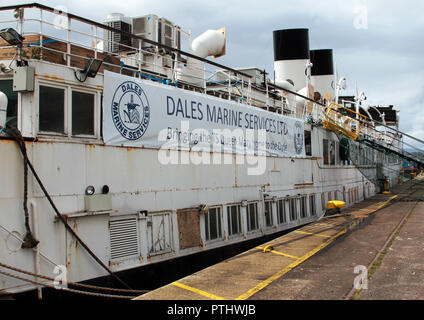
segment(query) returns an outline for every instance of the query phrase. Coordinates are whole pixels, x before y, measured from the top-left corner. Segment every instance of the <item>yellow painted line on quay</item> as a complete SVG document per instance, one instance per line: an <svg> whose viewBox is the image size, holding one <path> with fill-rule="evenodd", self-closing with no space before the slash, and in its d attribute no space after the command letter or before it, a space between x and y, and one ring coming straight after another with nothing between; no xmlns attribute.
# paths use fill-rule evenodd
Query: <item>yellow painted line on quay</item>
<svg viewBox="0 0 424 320"><path fill-rule="evenodd" d="M298 230L295 230L294 232L302 234L310 235L319 236L317 237L331 238L331 236L325 235L314 233L307 232Z"/></svg>
<svg viewBox="0 0 424 320"><path fill-rule="evenodd" d="M180 288L193 292L211 299L216 300L228 300L224 298L207 292L190 286L183 284L179 282L172 282L171 284Z"/></svg>
<svg viewBox="0 0 424 320"><path fill-rule="evenodd" d="M348 231L348 229L344 229L336 235L303 256L287 266L270 277L257 285L245 293L236 298L235 300L245 300L252 296L261 290L290 271L324 248L330 244Z"/></svg>
<svg viewBox="0 0 424 320"><path fill-rule="evenodd" d="M269 252L280 255L288 257L294 259L298 259L300 258L289 254L288 254L273 250L270 250L266 252ZM262 250L265 248L263 247L261 247L259 246L255 248Z"/></svg>
<svg viewBox="0 0 424 320"><path fill-rule="evenodd" d="M358 225L363 219L357 219L354 223L326 241L297 260L290 264L267 279L257 285L245 293L236 298L235 300L245 300L252 296L263 289L276 280L283 276L294 268L308 259L312 256L326 247L340 237L345 234L351 229ZM381 203L374 211L376 211L381 208L392 200L398 196L396 195ZM367 218L368 216L364 217Z"/></svg>
<svg viewBox="0 0 424 320"><path fill-rule="evenodd" d="M328 237L329 239L300 258L287 254L273 250L268 251L273 253L292 258L296 260L281 270L238 297L234 300L245 300L252 296L263 289L276 280L283 276L290 271L308 259L312 256L326 247L360 223L362 219L359 219L347 228L344 229L334 236L328 236L305 232L297 230L294 232L324 237ZM172 282L171 284L175 286L195 293L214 300L226 300L228 299L207 292L178 282ZM372 209L369 213L376 211L384 206L393 199L397 197L396 195L381 203L376 209ZM366 218L369 216L356 216L356 218ZM263 247L257 247L255 248L263 250Z"/></svg>

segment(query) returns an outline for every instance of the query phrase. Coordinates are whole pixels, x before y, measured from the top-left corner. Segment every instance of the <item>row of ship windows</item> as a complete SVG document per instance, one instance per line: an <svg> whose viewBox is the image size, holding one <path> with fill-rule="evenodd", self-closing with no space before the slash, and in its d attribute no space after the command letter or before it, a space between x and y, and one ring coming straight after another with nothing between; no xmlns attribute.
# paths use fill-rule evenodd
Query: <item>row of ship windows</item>
<svg viewBox="0 0 424 320"><path fill-rule="evenodd" d="M277 220L277 224L283 224L289 221L295 221L306 218L309 216L316 216L316 201L315 194L311 194L293 198L285 198L276 200ZM228 231L229 237L243 233L242 220L242 211L247 222L247 232L259 230L259 201L249 203L244 207L240 204L235 204L226 206ZM222 206L211 207L205 215L204 225L205 229L205 235L206 241L222 238ZM273 207L273 200L265 200L263 213L265 226L270 227L274 226Z"/></svg>
<svg viewBox="0 0 424 320"><path fill-rule="evenodd" d="M359 145L353 145L345 146L339 142L326 139L323 139L323 165L351 165L351 160L357 165L362 165L366 166L373 165L377 162L390 163L398 163L398 159L394 156L384 154L376 151L368 147Z"/></svg>
<svg viewBox="0 0 424 320"><path fill-rule="evenodd" d="M226 219L227 225L227 232L230 237L241 236L245 230L249 232L259 231L262 225L266 228L298 221L305 218L317 216L316 194L296 196L270 200L266 200L262 211L261 201L255 201L213 206L203 215L204 241L223 240L223 220ZM111 261L120 260L141 255L141 244L140 237L142 233L146 232L144 237L149 256L172 252L172 237L171 212L151 212L146 218L146 226L143 232L139 231L138 217L110 220L110 233ZM347 189L342 192L335 190L321 193L322 211L325 210L327 201L342 199L351 203L359 201L361 188L357 186ZM372 191L368 183L368 196ZM366 187L363 191L364 199L366 196ZM195 245L194 241L191 246Z"/></svg>
<svg viewBox="0 0 424 320"><path fill-rule="evenodd" d="M307 217L316 215L316 194L311 194L293 198L285 198L277 200L277 224L283 224L292 221L296 221L300 218L302 219ZM204 223L206 240L212 240L222 238L222 206L217 206L209 209L208 213L205 214L205 219ZM342 192L337 190L325 193L321 193L321 198L322 210L325 211L327 202L333 200L342 200L348 203L354 203L360 200L360 190L358 185ZM242 208L241 204L235 204L226 206L227 216L228 233L230 236L240 234L243 232L241 220ZM258 211L259 201L247 203L246 209L247 231L254 231L259 229ZM265 226L270 227L274 225L272 200L266 200L264 210ZM366 192L370 195L371 191L370 184L363 191L363 198L366 198Z"/></svg>

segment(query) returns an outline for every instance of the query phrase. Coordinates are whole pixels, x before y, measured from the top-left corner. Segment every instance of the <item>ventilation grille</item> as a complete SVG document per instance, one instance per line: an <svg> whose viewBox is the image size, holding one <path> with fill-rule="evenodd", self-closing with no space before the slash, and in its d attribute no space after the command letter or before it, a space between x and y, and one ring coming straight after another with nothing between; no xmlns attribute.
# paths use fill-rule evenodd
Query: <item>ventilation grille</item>
<svg viewBox="0 0 424 320"><path fill-rule="evenodd" d="M112 260L121 259L139 255L139 246L137 226L137 218L130 218L126 219L110 221L110 235L111 257Z"/></svg>

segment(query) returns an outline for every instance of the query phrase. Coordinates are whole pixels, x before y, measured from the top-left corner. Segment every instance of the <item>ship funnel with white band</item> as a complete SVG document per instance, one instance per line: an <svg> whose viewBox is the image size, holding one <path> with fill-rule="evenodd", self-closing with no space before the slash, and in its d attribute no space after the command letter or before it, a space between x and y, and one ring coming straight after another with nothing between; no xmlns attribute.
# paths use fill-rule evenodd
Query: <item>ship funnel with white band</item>
<svg viewBox="0 0 424 320"><path fill-rule="evenodd" d="M276 84L285 88L288 86L286 82L292 82L294 90L297 91L307 86L307 67L309 63L310 54L309 47L309 33L308 29L286 29L282 30L277 30L273 31L274 55L274 60L275 80Z"/></svg>
<svg viewBox="0 0 424 320"><path fill-rule="evenodd" d="M207 30L192 41L191 46L191 53L202 58L205 58L209 56L216 58L225 55L226 47L226 30L225 27L217 30ZM202 62L189 56L187 59L187 67L185 70L181 70L178 79L198 85L202 85L204 80L204 71Z"/></svg>
<svg viewBox="0 0 424 320"><path fill-rule="evenodd" d="M334 78L333 57L333 53L332 49L322 49L318 50L310 50L310 59L312 64L311 75L311 80L316 92L320 93L321 97L329 101L334 97Z"/></svg>

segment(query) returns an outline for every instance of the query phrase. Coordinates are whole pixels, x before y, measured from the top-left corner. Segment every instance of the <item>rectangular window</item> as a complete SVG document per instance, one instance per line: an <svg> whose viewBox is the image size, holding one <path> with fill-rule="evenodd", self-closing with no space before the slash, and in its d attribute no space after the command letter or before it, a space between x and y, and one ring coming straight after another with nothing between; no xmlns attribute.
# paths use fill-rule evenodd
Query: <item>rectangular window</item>
<svg viewBox="0 0 424 320"><path fill-rule="evenodd" d="M348 145L349 143L347 139L343 138L341 141L341 143L339 145L339 151L340 159L344 165L346 165L348 160Z"/></svg>
<svg viewBox="0 0 424 320"><path fill-rule="evenodd" d="M266 226L269 227L273 225L272 208L272 201L265 201L265 212L264 210L265 220Z"/></svg>
<svg viewBox="0 0 424 320"><path fill-rule="evenodd" d="M308 214L307 213L307 196L305 195L306 196L302 196L299 198L300 202L300 210L301 218L306 218Z"/></svg>
<svg viewBox="0 0 424 320"><path fill-rule="evenodd" d="M336 165L340 165L340 149L339 144L336 140L336 142L334 142L335 148L334 146L335 159L335 163Z"/></svg>
<svg viewBox="0 0 424 320"><path fill-rule="evenodd" d="M286 221L286 200L282 199L279 199L277 203L278 219L278 223L281 224L285 223Z"/></svg>
<svg viewBox="0 0 424 320"><path fill-rule="evenodd" d="M205 228L206 240L212 240L217 239L222 237L221 222L221 208L219 207L213 207L215 208L210 208L208 212L205 215Z"/></svg>
<svg viewBox="0 0 424 320"><path fill-rule="evenodd" d="M323 161L324 165L328 165L329 163L329 159L328 155L329 153L329 149L328 140L327 139L323 139Z"/></svg>
<svg viewBox="0 0 424 320"><path fill-rule="evenodd" d="M313 216L317 215L316 214L316 203L315 194L313 194L309 196L310 215Z"/></svg>
<svg viewBox="0 0 424 320"><path fill-rule="evenodd" d="M157 213L151 214L149 213L147 220L147 228L148 238L147 240L149 248L149 254L154 254L163 253L171 251L171 232L170 213Z"/></svg>
<svg viewBox="0 0 424 320"><path fill-rule="evenodd" d="M95 101L95 94L88 93L84 92L72 91L72 135L94 135L94 123Z"/></svg>
<svg viewBox="0 0 424 320"><path fill-rule="evenodd" d="M13 80L0 80L0 92L3 92L7 97L8 102L7 106L6 121L10 126L17 127L17 121L18 93L13 91Z"/></svg>
<svg viewBox="0 0 424 320"><path fill-rule="evenodd" d="M297 211L297 199L295 198L291 198L290 197L289 202L290 220L293 221L297 220L298 216Z"/></svg>
<svg viewBox="0 0 424 320"><path fill-rule="evenodd" d="M306 156L312 156L312 149L311 138L311 131L306 130L304 131L305 147L305 152Z"/></svg>
<svg viewBox="0 0 424 320"><path fill-rule="evenodd" d="M240 209L240 205L232 205L227 207L227 219L229 231L229 235L233 235L241 233L241 222Z"/></svg>
<svg viewBox="0 0 424 320"><path fill-rule="evenodd" d="M258 223L258 203L256 202L254 203L249 203L247 209L247 220L248 224L247 225L248 231L251 231L256 230L259 228Z"/></svg>
<svg viewBox="0 0 424 320"><path fill-rule="evenodd" d="M336 142L332 141L330 143L330 163L331 165L335 165L336 164L335 155L335 143Z"/></svg>
<svg viewBox="0 0 424 320"><path fill-rule="evenodd" d="M39 131L61 133L65 133L65 89L51 87L45 86L39 86Z"/></svg>

